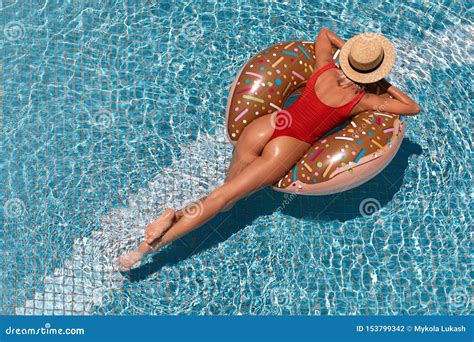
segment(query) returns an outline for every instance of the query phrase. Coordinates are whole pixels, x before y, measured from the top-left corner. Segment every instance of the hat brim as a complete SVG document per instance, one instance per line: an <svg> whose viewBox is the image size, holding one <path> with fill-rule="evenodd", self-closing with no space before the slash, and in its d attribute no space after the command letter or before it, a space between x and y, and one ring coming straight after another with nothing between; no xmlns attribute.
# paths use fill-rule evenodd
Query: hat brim
<svg viewBox="0 0 474 342"><path fill-rule="evenodd" d="M357 35L349 39L342 47L339 56L339 63L342 70L346 76L355 82L360 83L373 83L378 81L385 77L390 71L395 63L396 55L395 49L389 40L382 35L374 34L368 39L376 39L381 45L384 52L384 57L380 66L374 71L367 73L362 73L354 69L349 63L349 54L352 46L356 40L361 39L361 35Z"/></svg>

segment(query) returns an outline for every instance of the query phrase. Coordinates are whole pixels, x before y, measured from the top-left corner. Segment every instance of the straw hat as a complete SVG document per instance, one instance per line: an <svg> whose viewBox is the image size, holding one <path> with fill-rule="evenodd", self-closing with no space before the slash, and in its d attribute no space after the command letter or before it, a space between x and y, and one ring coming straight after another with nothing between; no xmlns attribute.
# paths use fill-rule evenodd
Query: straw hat
<svg viewBox="0 0 474 342"><path fill-rule="evenodd" d="M339 63L342 70L347 77L356 82L361 83L373 83L385 77L390 71L395 61L396 54L393 46L387 38L380 34L372 33L365 33L356 35L347 41L341 49L339 57Z"/></svg>

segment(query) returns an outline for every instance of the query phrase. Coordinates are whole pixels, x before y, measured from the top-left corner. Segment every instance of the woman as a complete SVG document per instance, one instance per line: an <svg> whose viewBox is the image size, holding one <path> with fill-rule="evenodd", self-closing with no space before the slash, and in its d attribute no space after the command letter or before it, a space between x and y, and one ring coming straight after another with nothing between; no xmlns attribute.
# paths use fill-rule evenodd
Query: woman
<svg viewBox="0 0 474 342"><path fill-rule="evenodd" d="M346 121L348 117L367 110L375 110L406 115L414 115L420 111L420 106L407 95L383 79L389 72L395 61L395 52L390 42L381 35L369 33L354 36L346 43L331 30L324 28L319 32L316 44L316 56L315 71L308 81L303 94L285 111L292 116L291 126L283 129L275 129L275 122L279 115L267 115L254 120L247 126L238 140L224 184L199 201L176 212L167 208L160 217L146 228L145 241L140 244L138 249L119 258L119 266L122 271L128 270L146 255L177 239L202 225L220 212L228 208L239 199L277 181L297 162L314 142L328 132ZM391 97L383 97L363 91L363 85L376 82L385 88ZM341 49L339 58L340 70L333 62L332 47Z"/></svg>

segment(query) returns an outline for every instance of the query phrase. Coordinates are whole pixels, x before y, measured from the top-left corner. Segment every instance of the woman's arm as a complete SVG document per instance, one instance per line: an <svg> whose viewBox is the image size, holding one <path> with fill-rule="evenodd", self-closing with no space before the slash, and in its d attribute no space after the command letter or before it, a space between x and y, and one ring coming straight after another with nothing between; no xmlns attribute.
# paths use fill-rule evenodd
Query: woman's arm
<svg viewBox="0 0 474 342"><path fill-rule="evenodd" d="M333 62L332 48L334 46L339 49L343 46L345 42L336 34L327 28L322 28L319 32L317 39L315 43L316 55L316 64L315 66L317 70L326 64Z"/></svg>
<svg viewBox="0 0 474 342"><path fill-rule="evenodd" d="M377 83L385 89L391 97L385 97L368 93L364 95L360 102L360 105L369 110L374 110L383 111L396 114L405 115L416 115L421 111L421 107L417 103L401 90L394 86L384 79L383 79Z"/></svg>
<svg viewBox="0 0 474 342"><path fill-rule="evenodd" d="M339 49L345 44L345 41L341 38L334 32L329 29L325 28L324 29L330 41L333 46Z"/></svg>

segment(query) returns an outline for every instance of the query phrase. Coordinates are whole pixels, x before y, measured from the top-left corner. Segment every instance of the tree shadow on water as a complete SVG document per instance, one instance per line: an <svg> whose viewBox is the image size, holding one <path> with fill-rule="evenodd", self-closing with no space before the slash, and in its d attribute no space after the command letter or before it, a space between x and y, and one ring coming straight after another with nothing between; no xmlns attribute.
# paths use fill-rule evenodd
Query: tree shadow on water
<svg viewBox="0 0 474 342"><path fill-rule="evenodd" d="M193 255L210 248L227 239L240 230L251 224L254 220L263 215L270 215L279 209L283 214L313 222L330 221L336 220L342 223L362 215L360 207L363 200L375 203L375 207L379 209L387 205L400 188L403 182L403 177L411 155L422 155L422 150L420 146L405 138L399 151L390 164L380 173L370 181L354 189L341 193L324 196L298 196L278 192L267 187L237 202L230 211L221 213L201 227L168 246L154 255L151 262L129 272L131 281L140 281L167 265L173 265Z"/></svg>

